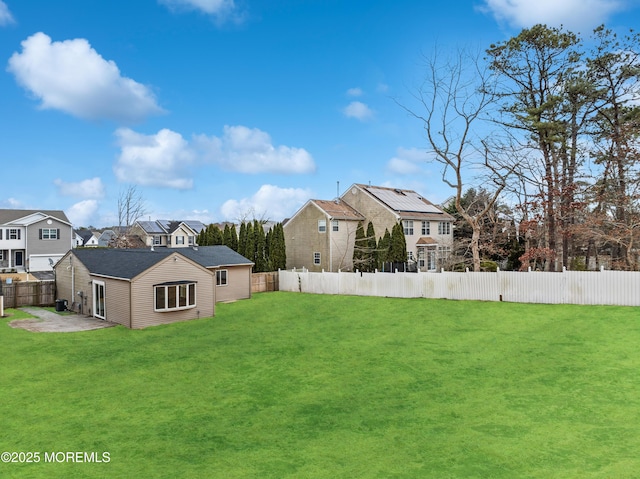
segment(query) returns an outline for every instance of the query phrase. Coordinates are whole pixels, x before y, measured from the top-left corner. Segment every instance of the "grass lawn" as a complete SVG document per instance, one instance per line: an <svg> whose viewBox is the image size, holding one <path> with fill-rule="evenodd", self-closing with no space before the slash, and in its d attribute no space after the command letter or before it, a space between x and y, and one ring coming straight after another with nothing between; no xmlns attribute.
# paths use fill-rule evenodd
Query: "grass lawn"
<svg viewBox="0 0 640 479"><path fill-rule="evenodd" d="M0 463L1 478L394 478L635 478L640 476L640 309L627 307L588 307L329 296L264 292L247 301L217 305L217 317L135 331L119 327L76 333L34 333L5 326L13 317L0 319L0 451L40 451L42 460L37 464ZM109 463L44 463L44 452L109 452Z"/></svg>

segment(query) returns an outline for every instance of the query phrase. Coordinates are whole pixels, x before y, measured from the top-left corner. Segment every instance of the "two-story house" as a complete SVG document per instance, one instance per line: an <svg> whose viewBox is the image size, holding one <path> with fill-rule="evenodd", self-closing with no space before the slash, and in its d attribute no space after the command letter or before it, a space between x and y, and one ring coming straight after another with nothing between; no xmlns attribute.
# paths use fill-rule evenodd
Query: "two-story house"
<svg viewBox="0 0 640 479"><path fill-rule="evenodd" d="M34 210L0 209L0 270L15 271L20 272L27 271L31 272L52 271L56 262L73 247L74 239L73 227L63 211L55 210Z"/></svg>
<svg viewBox="0 0 640 479"><path fill-rule="evenodd" d="M352 268L353 253L356 231L359 222L366 220L363 216L341 200L332 201L311 199L300 208L283 226L287 256L287 266L292 265L304 266L311 271L326 271L333 272Z"/></svg>
<svg viewBox="0 0 640 479"><path fill-rule="evenodd" d="M157 246L178 248L183 247L187 247L195 245L198 234L205 228L204 224L197 220L158 220L154 221L138 221L130 228L130 235L139 236L146 246L153 247Z"/></svg>
<svg viewBox="0 0 640 479"><path fill-rule="evenodd" d="M407 245L408 262L415 263L420 271L435 271L442 267L450 254L453 242L453 217L412 190L358 184L354 184L349 188L335 201L312 200L306 204L284 224L285 239L287 255L287 268L305 267L311 271L326 271L349 270L353 268L353 248L355 241L355 229L360 220L365 225L372 222L378 241L388 229L391 232L396 223L402 223ZM341 237L342 245L339 249L326 230L334 218L346 224ZM339 217L330 211L330 204L337 205L349 213ZM327 225L324 231L320 223L326 217ZM331 258L323 262L323 252ZM336 253L341 260L336 264L335 257ZM318 221L317 231L314 227L314 221ZM311 205L315 206L319 212L312 209Z"/></svg>

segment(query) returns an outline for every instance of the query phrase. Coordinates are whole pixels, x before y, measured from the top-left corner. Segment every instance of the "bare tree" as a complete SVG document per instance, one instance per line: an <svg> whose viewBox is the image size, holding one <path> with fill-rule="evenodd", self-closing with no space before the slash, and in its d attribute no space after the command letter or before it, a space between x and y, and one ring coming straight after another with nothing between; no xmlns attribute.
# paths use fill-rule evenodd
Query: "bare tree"
<svg viewBox="0 0 640 479"><path fill-rule="evenodd" d="M129 185L125 190L121 191L118 200L118 229L117 233L118 237L125 236L129 234L131 226L140 218L146 214L147 212L144 198L135 185Z"/></svg>
<svg viewBox="0 0 640 479"><path fill-rule="evenodd" d="M409 114L422 122L434 160L442 165L442 181L455 190L455 208L472 228L471 246L474 271L480 271L480 251L479 242L483 219L491 210L506 184L506 178L514 170L500 159L499 152L494 147L494 142L476 135L476 128L485 123L485 116L496 100L491 85L493 78L489 69L482 65L480 55L460 50L454 58L440 62L436 56L425 58L427 69L426 79L413 94L421 109L420 113L396 101ZM461 200L468 176L483 183L484 188L492 192L483 209L472 212L464 207Z"/></svg>

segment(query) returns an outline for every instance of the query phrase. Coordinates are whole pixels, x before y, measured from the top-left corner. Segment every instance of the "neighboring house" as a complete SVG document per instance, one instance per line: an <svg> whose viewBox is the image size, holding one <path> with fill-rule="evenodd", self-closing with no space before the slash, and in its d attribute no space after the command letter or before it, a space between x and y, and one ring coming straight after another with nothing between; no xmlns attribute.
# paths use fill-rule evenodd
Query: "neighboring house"
<svg viewBox="0 0 640 479"><path fill-rule="evenodd" d="M136 249L89 248L71 250L56 265L55 269L58 298L67 300L69 308L77 312L113 322L135 329L144 327L213 316L215 311L216 274L176 250L162 249Z"/></svg>
<svg viewBox="0 0 640 479"><path fill-rule="evenodd" d="M146 246L174 247L179 248L192 246L196 244L196 237L206 226L199 221L195 220L182 220L178 221L160 220L155 221L137 221L130 229L130 235L135 235L140 237Z"/></svg>
<svg viewBox="0 0 640 479"><path fill-rule="evenodd" d="M327 271L332 272L352 269L355 236L358 223L365 220L364 216L341 200L331 201L313 199L308 201L283 225L285 237L287 260L287 267L304 266L311 271Z"/></svg>
<svg viewBox="0 0 640 479"><path fill-rule="evenodd" d="M58 261L73 247L74 237L72 226L64 212L59 210L30 210L0 209L0 270L5 269L19 271L39 272L53 270L53 265Z"/></svg>
<svg viewBox="0 0 640 479"><path fill-rule="evenodd" d="M334 204L343 204L351 209L352 222L357 223L355 214L362 218L365 229L368 223L372 223L378 240L383 236L386 230L392 231L394 224L402 223L407 244L408 262L415 263L420 271L437 271L450 255L453 242L453 217L412 190L390 188L360 184L353 184ZM311 202L307 202L284 226L287 257L287 268L304 267L312 271L326 270L336 271L334 260L323 262L323 253L327 255L328 249L321 250L321 243L333 245L329 238L330 221L336 219L326 210L328 223L324 230L320 223L313 225L313 215L309 213ZM355 238L350 229L345 228L348 244L343 265L340 269L351 270ZM313 200L316 206L327 205L333 202ZM335 249L328 254L335 254Z"/></svg>
<svg viewBox="0 0 640 479"><path fill-rule="evenodd" d="M96 234L98 235L98 242L97 246L102 247L109 247L113 245L113 243L117 237L116 233L112 230L108 229Z"/></svg>
<svg viewBox="0 0 640 479"><path fill-rule="evenodd" d="M100 234L97 234L90 230L86 229L81 229L76 231L76 247L96 247L100 244L98 238Z"/></svg>
<svg viewBox="0 0 640 479"><path fill-rule="evenodd" d="M251 297L251 286L253 262L223 244L213 246L199 246L191 248L174 249L177 251L213 272L216 276L216 302L234 301L240 299L247 299Z"/></svg>

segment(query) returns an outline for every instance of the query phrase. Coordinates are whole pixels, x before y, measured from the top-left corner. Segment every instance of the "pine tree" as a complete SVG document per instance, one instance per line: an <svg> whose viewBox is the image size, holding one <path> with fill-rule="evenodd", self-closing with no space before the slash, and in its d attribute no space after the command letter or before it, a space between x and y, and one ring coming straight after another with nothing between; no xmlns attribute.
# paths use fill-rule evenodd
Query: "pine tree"
<svg viewBox="0 0 640 479"><path fill-rule="evenodd" d="M403 227L401 223L396 223L392 229L391 238L391 244L389 252L389 261L396 263L406 263L407 257L406 241Z"/></svg>
<svg viewBox="0 0 640 479"><path fill-rule="evenodd" d="M246 254L247 236L247 232L246 225L243 221L240 226L238 244L238 248L235 250L241 255L246 257L249 259Z"/></svg>
<svg viewBox="0 0 640 479"><path fill-rule="evenodd" d="M234 223L230 228L230 243L228 246L233 250L237 252L239 248L238 241L238 234Z"/></svg>
<svg viewBox="0 0 640 479"><path fill-rule="evenodd" d="M382 271L385 270L385 263L389 261L389 252L391 244L391 235L388 229L385 228L385 232L378 242L377 251L378 265L378 269Z"/></svg>
<svg viewBox="0 0 640 479"><path fill-rule="evenodd" d="M222 245L223 243L223 235L218 225L210 225L211 229L211 240L210 244L213 245Z"/></svg>
<svg viewBox="0 0 640 479"><path fill-rule="evenodd" d="M266 245L266 240L263 226L255 219L253 225L254 249L254 258L253 260L255 264L254 269L255 272L263 272L267 271L267 258L265 253Z"/></svg>
<svg viewBox="0 0 640 479"><path fill-rule="evenodd" d="M376 237L374 227L372 222L369 222L367 228L366 236L367 244L367 267L366 271L370 272L374 272L377 267L377 250Z"/></svg>
<svg viewBox="0 0 640 479"><path fill-rule="evenodd" d="M271 229L268 236L269 240L268 245L269 269L271 271L275 271L286 268L286 252L283 227L281 223L278 223Z"/></svg>
<svg viewBox="0 0 640 479"><path fill-rule="evenodd" d="M255 263L255 242L252 224L251 222L247 222L245 226L245 234L246 240L244 253L240 253L245 257L249 259Z"/></svg>
<svg viewBox="0 0 640 479"><path fill-rule="evenodd" d="M228 223L226 223L224 228L223 235L223 244L231 248L231 230Z"/></svg>
<svg viewBox="0 0 640 479"><path fill-rule="evenodd" d="M368 245L364 230L363 223L359 222L356 230L356 234L354 246L353 259L353 266L354 270L362 271L366 271L367 265L367 255L366 251Z"/></svg>

